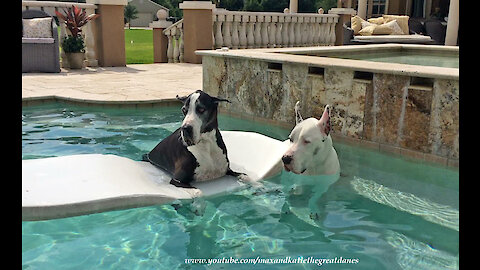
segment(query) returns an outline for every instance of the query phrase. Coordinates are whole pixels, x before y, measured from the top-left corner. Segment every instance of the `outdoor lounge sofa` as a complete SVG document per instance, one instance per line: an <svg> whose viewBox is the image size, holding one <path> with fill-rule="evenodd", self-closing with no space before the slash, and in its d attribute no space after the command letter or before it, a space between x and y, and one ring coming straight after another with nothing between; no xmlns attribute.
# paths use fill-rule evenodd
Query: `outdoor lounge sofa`
<svg viewBox="0 0 480 270"><path fill-rule="evenodd" d="M408 43L438 45L443 45L445 40L446 26L439 20L429 19L431 20L421 20L409 17L408 24L409 35L372 35L368 36L354 35L354 31L351 26L351 21L343 24L344 31L343 32L343 45L354 45L374 43Z"/></svg>
<svg viewBox="0 0 480 270"><path fill-rule="evenodd" d="M46 18L50 17L51 21L50 25L51 37L45 37L25 36L23 21L22 22L22 72L60 72L59 47L59 41L56 23L52 16L45 12L40 10L24 10L22 13L22 19Z"/></svg>

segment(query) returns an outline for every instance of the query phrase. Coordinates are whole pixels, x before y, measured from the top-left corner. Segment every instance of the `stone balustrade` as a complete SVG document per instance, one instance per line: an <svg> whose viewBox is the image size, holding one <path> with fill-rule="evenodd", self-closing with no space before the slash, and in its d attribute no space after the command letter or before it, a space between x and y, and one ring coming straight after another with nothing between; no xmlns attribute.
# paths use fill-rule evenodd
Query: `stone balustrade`
<svg viewBox="0 0 480 270"><path fill-rule="evenodd" d="M339 17L337 14L284 13L246 12L230 11L217 9L212 12L213 28L212 36L214 44L212 49L226 47L233 49L256 48L291 47L314 46L330 46L336 44L335 27Z"/></svg>
<svg viewBox="0 0 480 270"><path fill-rule="evenodd" d="M183 19L182 19L163 30L164 35L166 35L168 39L167 52L167 58L169 63L184 63L184 48L183 39L184 41L183 34Z"/></svg>
<svg viewBox="0 0 480 270"><path fill-rule="evenodd" d="M57 2L52 1L22 1L22 10L35 9L41 10L55 17L56 17L55 10L63 13L63 9L70 8L74 5L86 11L87 15L94 14L96 9L97 9L97 5L88 3ZM84 38L85 42L85 66L98 66L98 62L95 50L95 35L93 34L92 23L87 23L83 29L82 34ZM60 23L59 28L60 26L60 42L67 34L67 30L64 23ZM61 49L61 67L69 67L65 53Z"/></svg>
<svg viewBox="0 0 480 270"><path fill-rule="evenodd" d="M166 55L169 63L184 62L184 44L190 47L191 55L195 50L214 49L225 47L232 49L259 48L300 47L313 46L331 46L336 44L336 27L339 22L339 14L287 13L230 11L222 9L217 9L209 3L205 10L211 9L210 13L192 15L191 23L196 21L195 26L184 25L184 19L166 28L161 32L168 38ZM207 45L200 48L190 44L188 37L184 39L184 26L189 26L191 32L195 32L197 37L199 29L203 30L202 39L209 39L203 35L211 30L211 42ZM161 23L160 20L151 24L154 29L156 24ZM202 10L200 6L190 7L184 6L184 8L196 8ZM197 2L189 2L191 6ZM161 42L154 46L160 47ZM207 15L209 20L204 20ZM199 60L189 60L194 62Z"/></svg>

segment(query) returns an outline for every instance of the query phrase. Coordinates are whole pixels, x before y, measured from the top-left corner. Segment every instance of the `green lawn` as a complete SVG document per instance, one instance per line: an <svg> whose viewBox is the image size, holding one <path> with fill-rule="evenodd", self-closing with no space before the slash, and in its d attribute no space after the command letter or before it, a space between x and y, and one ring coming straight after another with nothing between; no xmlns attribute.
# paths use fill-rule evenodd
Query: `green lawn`
<svg viewBox="0 0 480 270"><path fill-rule="evenodd" d="M125 29L125 39L126 61L127 64L149 64L153 63L153 35L152 30L144 29ZM60 38L60 28L58 28L58 35ZM61 44L60 45L60 55L61 57Z"/></svg>
<svg viewBox="0 0 480 270"><path fill-rule="evenodd" d="M126 62L128 64L149 64L153 63L153 35L152 30L142 29L125 29L125 40Z"/></svg>

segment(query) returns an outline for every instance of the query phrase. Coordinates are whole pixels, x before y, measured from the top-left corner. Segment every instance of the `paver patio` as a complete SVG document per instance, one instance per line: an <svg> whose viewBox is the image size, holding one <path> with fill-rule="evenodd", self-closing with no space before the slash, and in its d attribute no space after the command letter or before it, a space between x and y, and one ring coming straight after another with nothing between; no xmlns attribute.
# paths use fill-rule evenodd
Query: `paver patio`
<svg viewBox="0 0 480 270"><path fill-rule="evenodd" d="M114 103L147 102L174 99L176 95L185 95L202 88L202 64L176 63L161 63L159 64L134 64L123 67L109 67L85 68L81 70L68 70L62 69L62 73L22 73L22 100L28 100L39 99L45 97L56 97L71 100L80 101Z"/></svg>

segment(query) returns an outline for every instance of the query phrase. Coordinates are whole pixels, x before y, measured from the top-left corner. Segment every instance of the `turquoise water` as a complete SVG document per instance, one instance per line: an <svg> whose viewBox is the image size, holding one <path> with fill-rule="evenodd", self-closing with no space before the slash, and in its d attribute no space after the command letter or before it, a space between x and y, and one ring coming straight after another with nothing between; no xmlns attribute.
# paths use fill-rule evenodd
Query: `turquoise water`
<svg viewBox="0 0 480 270"><path fill-rule="evenodd" d="M405 50L407 51L390 51L386 52L382 51L373 52L362 52L335 54L329 54L326 56L330 57L359 60L364 60L377 62L394 63L414 65L454 68L459 68L459 55L451 53L440 53L425 51L421 52Z"/></svg>
<svg viewBox="0 0 480 270"><path fill-rule="evenodd" d="M265 181L263 187L249 187L229 194L203 198L193 201L177 201L170 204L107 212L61 219L31 222L22 222L22 269L253 269L420 269L458 269L459 232L458 225L458 171L395 157L360 148L334 142L342 169L342 176L329 186L333 178L296 176L286 172ZM117 154L137 160L180 125L183 116L178 107L147 109L103 109L59 104L25 107L22 112L22 159L89 153ZM219 122L221 130L242 130L255 131L282 140L287 138L290 131L220 115ZM238 259L255 258L264 259L263 263L251 264L192 264L185 259ZM297 259L300 255L305 259L331 259L321 266L314 263L268 263L267 259ZM356 264L333 264L341 258L358 260Z"/></svg>

